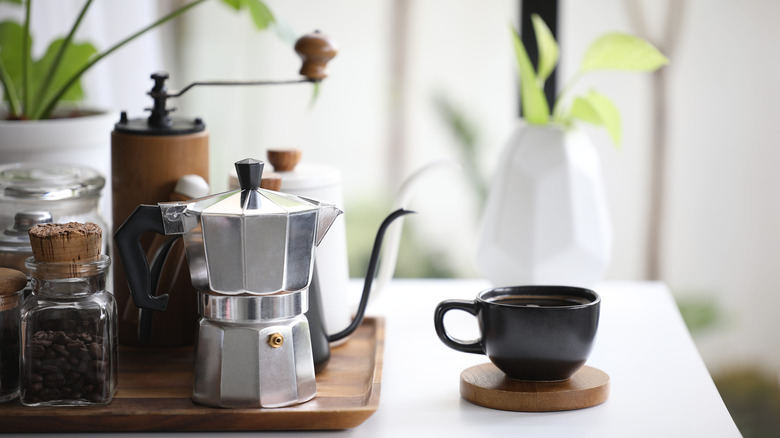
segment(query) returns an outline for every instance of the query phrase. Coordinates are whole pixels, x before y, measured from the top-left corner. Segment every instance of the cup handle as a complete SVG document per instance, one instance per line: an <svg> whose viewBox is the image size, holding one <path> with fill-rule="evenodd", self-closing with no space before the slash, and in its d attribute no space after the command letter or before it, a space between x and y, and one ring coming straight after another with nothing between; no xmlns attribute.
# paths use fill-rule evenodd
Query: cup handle
<svg viewBox="0 0 780 438"><path fill-rule="evenodd" d="M455 300L446 300L439 303L435 309L434 322L436 332L441 341L447 346L458 351L477 354L485 354L482 346L481 339L471 342L465 342L452 337L447 332L444 326L444 315L451 310L461 310L476 316L477 310L475 303L473 301Z"/></svg>

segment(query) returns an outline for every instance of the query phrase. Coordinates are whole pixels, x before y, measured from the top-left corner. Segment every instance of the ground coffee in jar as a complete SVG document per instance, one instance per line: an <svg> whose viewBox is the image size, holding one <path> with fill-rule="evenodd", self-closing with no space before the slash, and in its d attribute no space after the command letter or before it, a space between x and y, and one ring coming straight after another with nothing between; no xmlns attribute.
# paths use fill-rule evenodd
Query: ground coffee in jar
<svg viewBox="0 0 780 438"><path fill-rule="evenodd" d="M8 268L0 268L0 402L10 401L19 395L20 371L19 367L20 361L20 307L23 291L27 283L27 276L19 271Z"/></svg>
<svg viewBox="0 0 780 438"><path fill-rule="evenodd" d="M100 254L102 230L95 223L40 224L29 231L34 256L27 260L26 265L31 274L32 293L22 306L22 372L20 399L24 405L35 406L101 405L109 403L115 394L117 378L116 370L117 356L116 304L112 295L105 290L106 273L110 262L107 256Z"/></svg>

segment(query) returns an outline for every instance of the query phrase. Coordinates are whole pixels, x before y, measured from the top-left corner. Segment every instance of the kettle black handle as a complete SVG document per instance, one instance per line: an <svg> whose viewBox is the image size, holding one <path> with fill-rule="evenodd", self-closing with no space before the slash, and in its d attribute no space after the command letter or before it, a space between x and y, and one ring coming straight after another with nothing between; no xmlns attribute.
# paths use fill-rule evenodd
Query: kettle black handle
<svg viewBox="0 0 780 438"><path fill-rule="evenodd" d="M117 231L114 236L117 251L124 270L127 282L135 305L140 308L161 311L166 309L169 298L167 294L156 296L152 295L150 268L143 248L139 240L146 231L153 231L165 235L161 210L157 205L139 205Z"/></svg>
<svg viewBox="0 0 780 438"><path fill-rule="evenodd" d="M374 276L376 272L380 252L384 235L387 229L392 222L401 217L416 212L402 209L398 209L386 217L380 226L377 233L367 271L360 303L355 318L347 328L335 334L328 336L328 342L334 342L340 340L350 335L359 327L363 320Z"/></svg>

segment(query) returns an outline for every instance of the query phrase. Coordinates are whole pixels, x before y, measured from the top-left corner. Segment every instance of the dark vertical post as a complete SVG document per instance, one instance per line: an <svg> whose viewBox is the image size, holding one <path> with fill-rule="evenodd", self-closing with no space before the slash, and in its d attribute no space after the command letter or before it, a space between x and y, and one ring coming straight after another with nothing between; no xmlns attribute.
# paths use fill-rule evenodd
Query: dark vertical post
<svg viewBox="0 0 780 438"><path fill-rule="evenodd" d="M535 68L538 64L538 52L531 19L531 14L537 14L543 19L550 29L557 40L558 34L557 30L558 4L558 0L520 0L521 19L520 22L520 35L528 53L531 61ZM555 99L557 68L546 81L544 91L551 110ZM520 113L522 117L522 109Z"/></svg>

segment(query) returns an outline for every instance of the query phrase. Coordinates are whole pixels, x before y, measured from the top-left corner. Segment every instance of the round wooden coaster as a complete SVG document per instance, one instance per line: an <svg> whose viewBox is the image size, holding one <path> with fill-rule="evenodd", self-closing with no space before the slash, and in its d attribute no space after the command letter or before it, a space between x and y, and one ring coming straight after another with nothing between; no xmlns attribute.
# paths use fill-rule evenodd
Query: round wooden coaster
<svg viewBox="0 0 780 438"><path fill-rule="evenodd" d="M572 410L595 406L607 400L609 392L609 376L602 371L585 365L569 379L561 382L527 382L511 380L491 363L469 367L460 374L460 392L463 398L474 404L495 409L532 412Z"/></svg>

